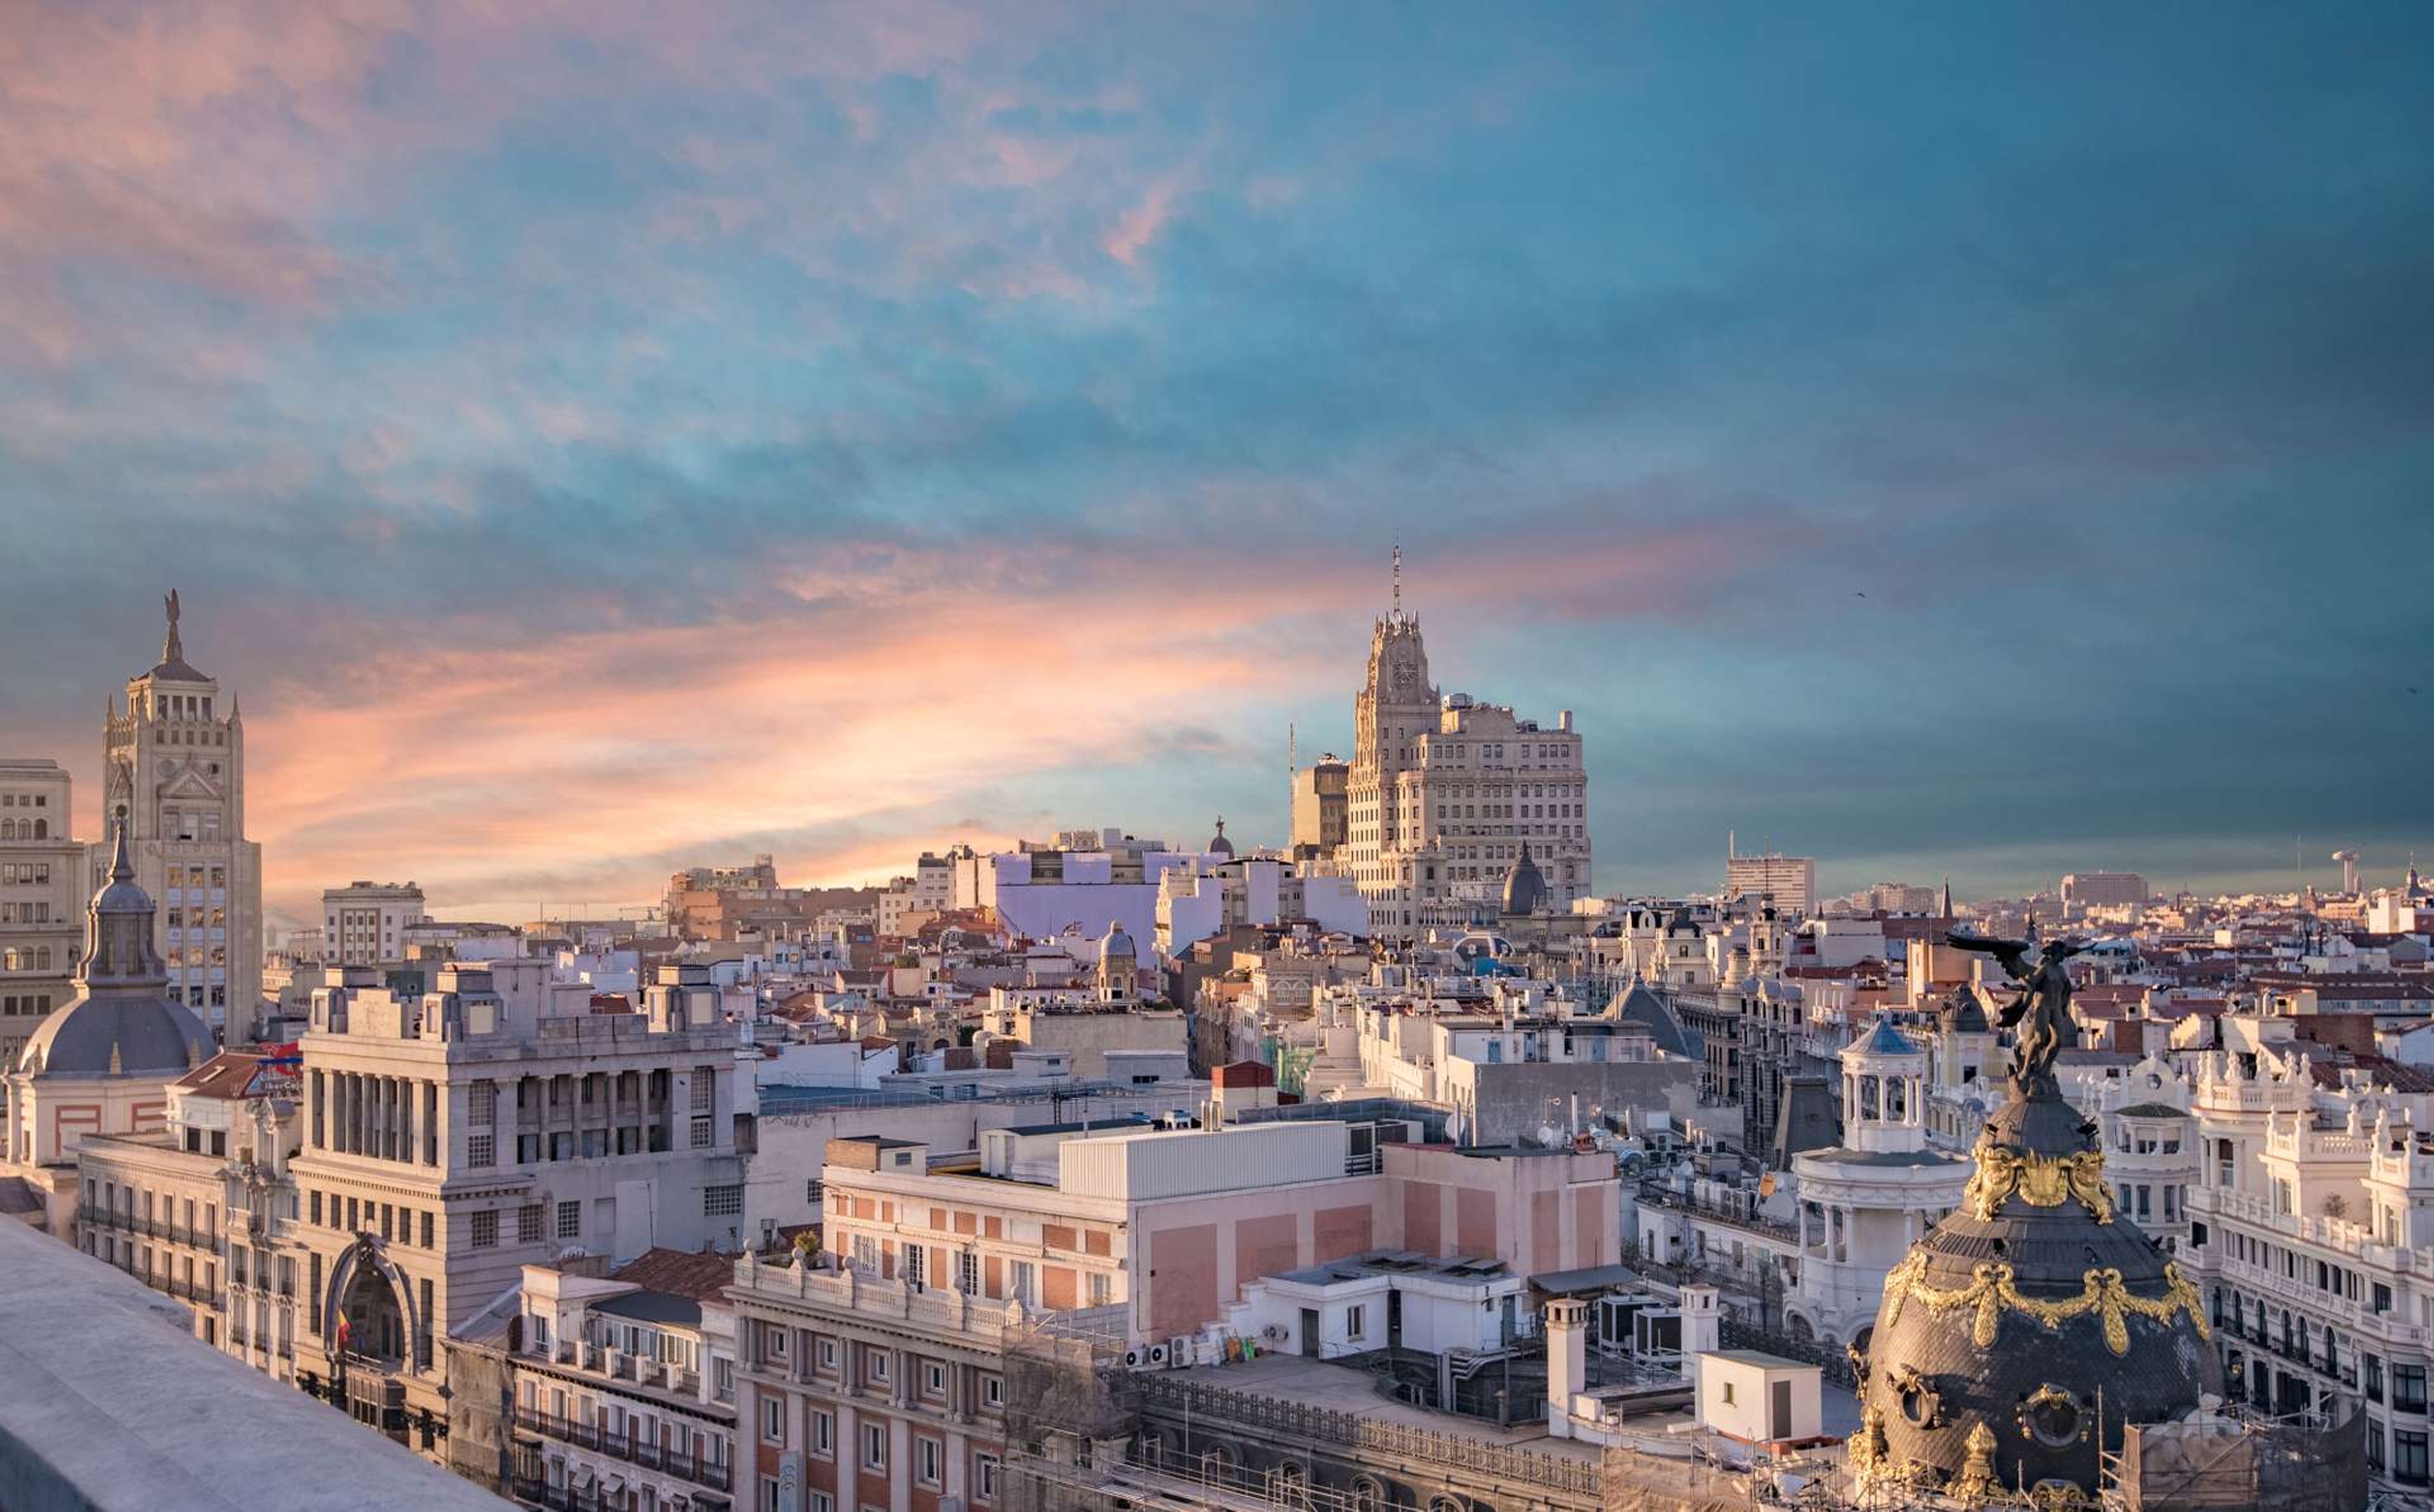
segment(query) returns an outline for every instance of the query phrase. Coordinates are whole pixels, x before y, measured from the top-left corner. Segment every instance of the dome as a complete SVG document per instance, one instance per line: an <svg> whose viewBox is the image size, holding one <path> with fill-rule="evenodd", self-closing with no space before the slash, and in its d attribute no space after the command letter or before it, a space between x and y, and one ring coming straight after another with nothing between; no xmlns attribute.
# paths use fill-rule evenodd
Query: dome
<svg viewBox="0 0 2434 1512"><path fill-rule="evenodd" d="M89 906L88 950L77 971L82 992L38 1025L20 1056L19 1068L39 1074L75 1076L180 1074L215 1053L209 1030L190 1010L166 998L167 972L151 944L155 908L134 880L123 824L116 837L111 876Z"/></svg>
<svg viewBox="0 0 2434 1512"><path fill-rule="evenodd" d="M1206 851L1210 854L1229 856L1234 855L1234 846L1225 834L1225 822L1220 816L1215 823L1216 834L1207 844Z"/></svg>
<svg viewBox="0 0 2434 1512"><path fill-rule="evenodd" d="M45 1018L29 1038L21 1056L20 1068L52 1076L181 1074L216 1053L208 1029L189 1010L161 997L135 999L86 996L76 997Z"/></svg>
<svg viewBox="0 0 2434 1512"><path fill-rule="evenodd" d="M1120 922L1111 920L1100 943L1102 960L1116 956L1138 958L1138 950L1132 939L1123 928Z"/></svg>
<svg viewBox="0 0 2434 1512"><path fill-rule="evenodd" d="M1899 1031L1888 1017L1880 1013L1869 1030L1845 1050L1844 1054L1874 1058L1915 1057L1924 1053Z"/></svg>
<svg viewBox="0 0 2434 1512"><path fill-rule="evenodd" d="M1862 1426L1851 1441L1850 1464L1858 1490L1937 1487L1963 1501L1996 1487L2023 1487L2052 1504L2090 1504L2100 1483L2100 1455L2119 1452L2125 1425L2179 1419L2220 1382L2203 1295L2136 1225L2115 1212L2095 1127L2062 1098L2049 1071L2014 1079L2009 1100L1986 1121L1963 1202L1911 1249L1887 1278L1877 1321L1859 1364Z"/></svg>
<svg viewBox="0 0 2434 1512"><path fill-rule="evenodd" d="M1953 993L1941 1011L1939 1028L1945 1033L1989 1033L1993 1031L1978 995L1970 987L1963 985Z"/></svg>
<svg viewBox="0 0 2434 1512"><path fill-rule="evenodd" d="M1525 841L1519 856L1507 875L1503 888L1501 912L1507 916L1534 914L1542 910L1548 900L1548 889L1541 874L1531 857L1528 844Z"/></svg>

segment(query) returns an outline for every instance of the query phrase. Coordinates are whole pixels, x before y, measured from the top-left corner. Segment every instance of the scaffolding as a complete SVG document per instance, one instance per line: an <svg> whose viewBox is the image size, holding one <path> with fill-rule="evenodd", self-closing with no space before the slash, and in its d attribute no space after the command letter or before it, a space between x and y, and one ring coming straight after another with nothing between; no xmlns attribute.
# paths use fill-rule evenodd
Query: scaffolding
<svg viewBox="0 0 2434 1512"><path fill-rule="evenodd" d="M1108 1504L1103 1487L1108 1470L1139 1429L1140 1408L1136 1376L1125 1359L1126 1307L1116 1305L1098 1309L1037 1314L1005 1334L1003 1352L1007 1483L1002 1502L1006 1512L1092 1512Z"/></svg>
<svg viewBox="0 0 2434 1512"><path fill-rule="evenodd" d="M2358 1512L2368 1504L2368 1478L2364 1453L2365 1414L2355 1410L2347 1419L2331 1427L2305 1419L2260 1419L2197 1414L2179 1421L2127 1427L2121 1453L2103 1456L2102 1504L2106 1512L2226 1512L2233 1508L2273 1508L2277 1512Z"/></svg>

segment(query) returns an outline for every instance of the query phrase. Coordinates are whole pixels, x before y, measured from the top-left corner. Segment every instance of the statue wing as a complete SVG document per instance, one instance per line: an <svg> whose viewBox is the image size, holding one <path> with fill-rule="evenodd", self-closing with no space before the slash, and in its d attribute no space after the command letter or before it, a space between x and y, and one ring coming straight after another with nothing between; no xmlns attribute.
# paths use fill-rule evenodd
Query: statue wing
<svg viewBox="0 0 2434 1512"><path fill-rule="evenodd" d="M2014 979L2024 979L2028 975L2027 957L2031 947L2028 941L1982 937L1955 930L1947 935L1947 943L1956 948L1993 955Z"/></svg>

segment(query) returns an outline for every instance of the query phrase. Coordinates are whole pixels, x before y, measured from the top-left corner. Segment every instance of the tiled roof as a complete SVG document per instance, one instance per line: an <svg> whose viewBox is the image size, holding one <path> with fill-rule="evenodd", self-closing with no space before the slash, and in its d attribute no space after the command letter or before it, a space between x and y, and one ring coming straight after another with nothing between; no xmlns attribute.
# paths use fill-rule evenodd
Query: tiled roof
<svg viewBox="0 0 2434 1512"><path fill-rule="evenodd" d="M646 1290L700 1300L717 1300L723 1289L733 1282L734 1257L711 1251L686 1251L655 1247L611 1273L609 1279L637 1285Z"/></svg>

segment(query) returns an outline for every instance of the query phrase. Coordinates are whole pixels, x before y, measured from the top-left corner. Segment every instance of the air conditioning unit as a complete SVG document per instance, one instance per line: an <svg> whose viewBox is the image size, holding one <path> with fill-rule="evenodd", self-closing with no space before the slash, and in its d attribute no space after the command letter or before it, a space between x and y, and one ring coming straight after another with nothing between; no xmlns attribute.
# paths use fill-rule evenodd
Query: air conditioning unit
<svg viewBox="0 0 2434 1512"><path fill-rule="evenodd" d="M1140 1349L1126 1350L1124 1356L1124 1364L1127 1369L1139 1370L1144 1368L1147 1363L1147 1351Z"/></svg>
<svg viewBox="0 0 2434 1512"><path fill-rule="evenodd" d="M1171 1348L1165 1341L1150 1344L1147 1351L1147 1364L1150 1368L1165 1368L1170 1367Z"/></svg>
<svg viewBox="0 0 2434 1512"><path fill-rule="evenodd" d="M1175 1336L1169 1341L1169 1364L1171 1368L1185 1368L1196 1364L1196 1348L1194 1338L1188 1336Z"/></svg>

